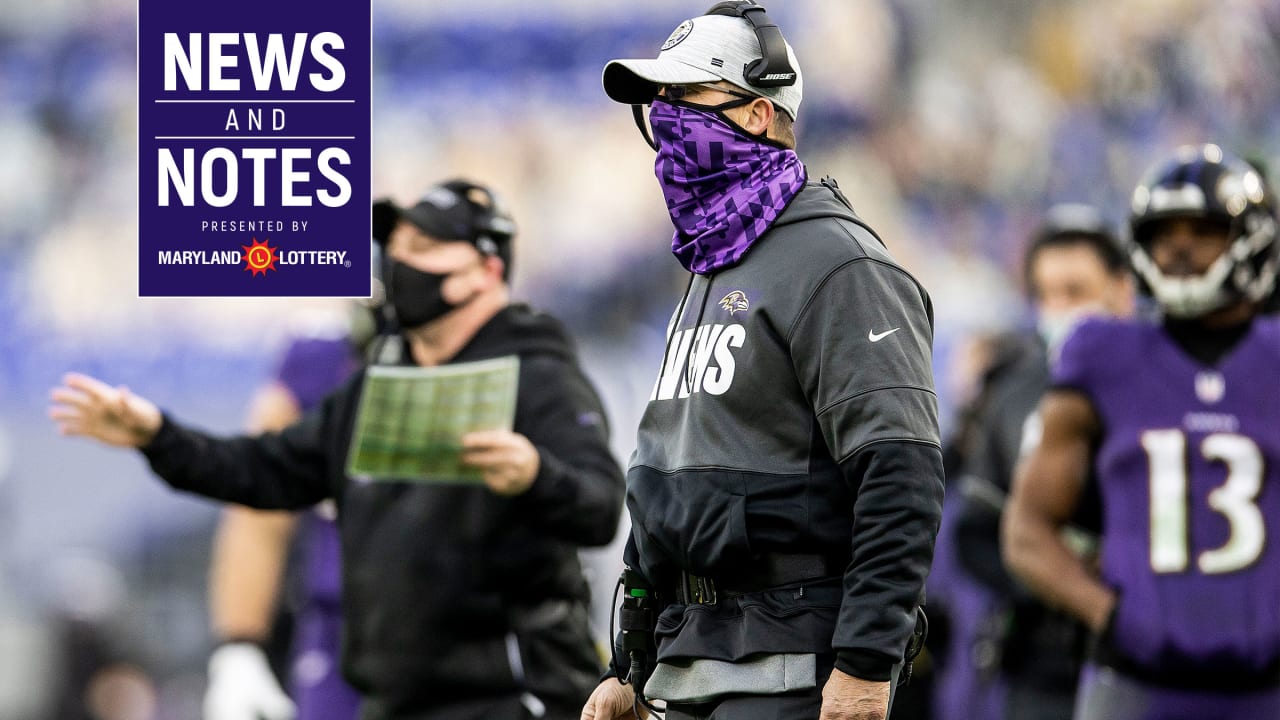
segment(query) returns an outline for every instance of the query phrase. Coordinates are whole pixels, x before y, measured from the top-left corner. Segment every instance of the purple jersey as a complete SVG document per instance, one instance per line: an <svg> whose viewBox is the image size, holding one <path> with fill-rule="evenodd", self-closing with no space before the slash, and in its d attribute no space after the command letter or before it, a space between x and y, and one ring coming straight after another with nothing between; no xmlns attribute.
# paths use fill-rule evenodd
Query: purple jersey
<svg viewBox="0 0 1280 720"><path fill-rule="evenodd" d="M1156 672L1211 670L1259 673L1280 659L1280 550L1270 534L1280 532L1280 392L1275 381L1280 368L1280 320L1258 318L1238 345L1214 366L1203 365L1184 352L1158 325L1133 321L1099 320L1083 323L1066 342L1054 373L1054 384L1086 393L1099 416L1103 434L1094 462L1104 509L1102 577L1119 595L1113 641L1116 649L1138 666Z"/></svg>

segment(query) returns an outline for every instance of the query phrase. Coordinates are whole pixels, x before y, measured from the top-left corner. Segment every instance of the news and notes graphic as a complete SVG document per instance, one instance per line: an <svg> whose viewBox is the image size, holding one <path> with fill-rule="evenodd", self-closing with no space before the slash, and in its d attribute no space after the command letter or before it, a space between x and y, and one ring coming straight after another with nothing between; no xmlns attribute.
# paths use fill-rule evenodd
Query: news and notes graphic
<svg viewBox="0 0 1280 720"><path fill-rule="evenodd" d="M371 42L370 6L333 0L226 0L192 3L138 0L139 296L219 296L366 297L370 296Z"/></svg>
<svg viewBox="0 0 1280 720"><path fill-rule="evenodd" d="M461 437L471 431L513 429L519 368L517 355L494 359L432 367L399 367L373 366L367 371L348 460L348 475L377 481L382 480L455 483L482 483L481 473L460 463Z"/></svg>

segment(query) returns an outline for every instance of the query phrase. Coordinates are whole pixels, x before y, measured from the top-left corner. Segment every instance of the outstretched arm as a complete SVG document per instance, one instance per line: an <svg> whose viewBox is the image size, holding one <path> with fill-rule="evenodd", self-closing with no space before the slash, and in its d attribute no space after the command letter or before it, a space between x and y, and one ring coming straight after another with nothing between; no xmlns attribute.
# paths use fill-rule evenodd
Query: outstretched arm
<svg viewBox="0 0 1280 720"><path fill-rule="evenodd" d="M59 432L64 435L90 437L108 445L130 448L140 448L149 444L161 427L163 420L162 413L156 405L143 397L132 393L124 386L113 387L95 378L77 373L67 373L63 379L63 385L52 390L51 398L55 404L49 409L49 415L57 424Z"/></svg>
<svg viewBox="0 0 1280 720"><path fill-rule="evenodd" d="M90 437L110 446L141 449L155 473L175 488L221 500L267 509L295 509L313 505L332 493L328 453L336 429L333 418L338 399L331 395L316 411L278 433L268 433L258 437L218 438L181 425L164 415L155 404L123 387L112 387L99 380L73 372L65 377L63 385L53 390L50 414L63 435Z"/></svg>

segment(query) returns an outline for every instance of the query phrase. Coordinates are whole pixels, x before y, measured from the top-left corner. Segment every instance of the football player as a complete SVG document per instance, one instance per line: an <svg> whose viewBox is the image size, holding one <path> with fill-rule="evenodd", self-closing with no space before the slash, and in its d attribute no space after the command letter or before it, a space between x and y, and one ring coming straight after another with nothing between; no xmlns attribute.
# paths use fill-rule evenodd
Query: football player
<svg viewBox="0 0 1280 720"><path fill-rule="evenodd" d="M1076 720L1249 719L1280 716L1280 548L1271 537L1280 527L1280 394L1275 381L1280 359L1280 323L1258 312L1275 287L1277 266L1275 199L1264 177L1253 167L1215 145L1182 148L1148 172L1132 194L1129 253L1140 287L1161 311L1158 321L1099 319L1083 322L1065 342L1042 407L1043 437L1018 474L1004 521L1003 551L1009 568L1049 603L1076 615L1098 634L1096 648L1081 678ZM1079 504L1092 466L1104 513L1099 575L1067 548L1059 533Z"/></svg>

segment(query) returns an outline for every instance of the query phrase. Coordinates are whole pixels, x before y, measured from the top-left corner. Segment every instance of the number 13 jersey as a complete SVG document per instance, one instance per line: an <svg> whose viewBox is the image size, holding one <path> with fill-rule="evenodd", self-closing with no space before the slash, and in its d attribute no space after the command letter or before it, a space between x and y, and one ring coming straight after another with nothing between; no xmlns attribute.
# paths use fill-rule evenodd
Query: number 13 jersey
<svg viewBox="0 0 1280 720"><path fill-rule="evenodd" d="M1097 414L1102 432L1093 458L1104 512L1101 569L1103 580L1119 593L1110 644L1126 660L1155 673L1262 674L1280 663L1280 411L1280 324L1272 318L1257 318L1235 347L1214 365L1204 365L1185 352L1160 325L1147 321L1097 320L1082 324L1066 342L1054 370L1054 387L1073 389L1087 395Z"/></svg>

